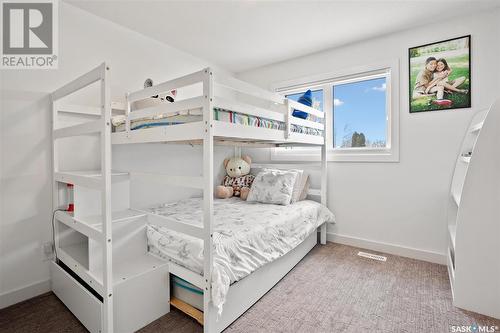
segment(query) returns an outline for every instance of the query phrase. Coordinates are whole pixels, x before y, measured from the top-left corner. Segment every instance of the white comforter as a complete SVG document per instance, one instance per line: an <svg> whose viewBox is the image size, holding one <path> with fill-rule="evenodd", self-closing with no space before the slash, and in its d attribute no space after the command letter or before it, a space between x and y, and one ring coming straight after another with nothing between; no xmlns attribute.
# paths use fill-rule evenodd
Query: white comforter
<svg viewBox="0 0 500 333"><path fill-rule="evenodd" d="M255 203L243 201L238 198L218 199L214 201L213 250L212 299L213 303L221 313L230 284L243 278L262 266L282 256L298 245L320 225L325 222L334 222L334 215L324 206L310 200L300 201L288 206ZM156 225L148 225L147 234L149 251L156 255L173 261L198 273L203 274L203 241ZM193 198L173 203L169 203L150 210L153 213L166 216L178 221L195 225L202 226L202 198Z"/></svg>

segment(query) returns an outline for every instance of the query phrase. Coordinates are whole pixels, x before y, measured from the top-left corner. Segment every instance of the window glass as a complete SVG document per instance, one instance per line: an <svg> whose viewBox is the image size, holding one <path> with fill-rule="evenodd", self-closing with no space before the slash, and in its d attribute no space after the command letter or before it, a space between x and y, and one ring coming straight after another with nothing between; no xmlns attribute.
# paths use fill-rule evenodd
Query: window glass
<svg viewBox="0 0 500 333"><path fill-rule="evenodd" d="M386 78L382 77L341 84L335 84L333 87L333 126L334 136L333 144L334 148L353 148L357 147L380 148L385 148L387 141L387 131Z"/></svg>

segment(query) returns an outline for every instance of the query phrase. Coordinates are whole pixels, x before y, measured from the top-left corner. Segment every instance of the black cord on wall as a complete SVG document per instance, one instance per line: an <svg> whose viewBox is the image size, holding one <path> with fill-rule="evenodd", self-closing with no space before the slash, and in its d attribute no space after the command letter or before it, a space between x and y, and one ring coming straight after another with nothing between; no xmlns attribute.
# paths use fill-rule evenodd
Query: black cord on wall
<svg viewBox="0 0 500 333"><path fill-rule="evenodd" d="M53 211L52 220L52 236L53 246L53 250L55 257L55 258L56 263L58 258L57 255L57 250L55 240L55 213L58 211L66 211L63 209L57 209Z"/></svg>

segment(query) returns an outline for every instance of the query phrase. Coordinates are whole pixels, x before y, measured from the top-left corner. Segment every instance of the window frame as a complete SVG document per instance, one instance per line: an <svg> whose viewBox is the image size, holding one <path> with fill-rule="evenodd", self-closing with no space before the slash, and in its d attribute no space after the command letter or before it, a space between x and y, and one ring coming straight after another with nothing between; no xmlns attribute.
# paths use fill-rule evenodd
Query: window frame
<svg viewBox="0 0 500 333"><path fill-rule="evenodd" d="M339 162L399 162L399 60L394 60L352 68L336 72L282 82L272 85L272 89L277 93L287 95L303 91L309 89L314 90L323 89L323 107L325 114L326 125L329 129L327 137L327 155L328 161ZM351 83L377 78L386 77L386 81L387 137L387 144L385 148L367 147L334 148L333 143L334 138L333 131L333 87L340 84ZM320 148L286 147L288 148L275 148L271 150L271 159L278 161L311 161L320 160Z"/></svg>

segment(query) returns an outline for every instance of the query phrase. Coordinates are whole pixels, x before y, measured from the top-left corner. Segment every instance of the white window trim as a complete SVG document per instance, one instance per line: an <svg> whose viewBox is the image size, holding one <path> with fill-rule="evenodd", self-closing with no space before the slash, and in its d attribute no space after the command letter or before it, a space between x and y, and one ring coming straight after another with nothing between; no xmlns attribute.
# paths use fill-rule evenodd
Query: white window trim
<svg viewBox="0 0 500 333"><path fill-rule="evenodd" d="M327 138L328 152L328 161L337 162L399 162L399 108L400 104L399 93L400 84L399 79L400 70L399 59L385 61L335 72L286 81L273 84L271 88L278 93L291 93L303 91L305 87L312 90L320 88L330 88L332 81L337 84L356 80L359 76L374 74L389 73L387 83L387 115L388 119L387 134L388 147L384 148L333 148L333 120L332 113L326 111L333 110L333 96L327 96L328 94L323 93L323 106L325 111L326 125L329 129ZM275 148L271 150L271 159L278 161L320 161L320 149L294 147L293 149L287 148Z"/></svg>

